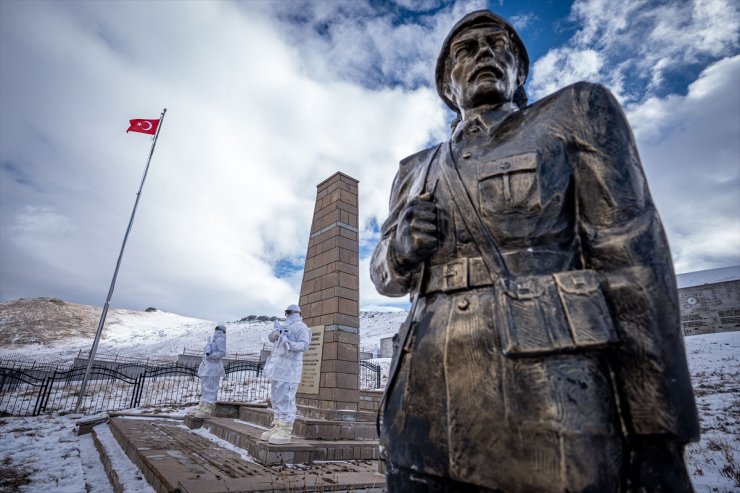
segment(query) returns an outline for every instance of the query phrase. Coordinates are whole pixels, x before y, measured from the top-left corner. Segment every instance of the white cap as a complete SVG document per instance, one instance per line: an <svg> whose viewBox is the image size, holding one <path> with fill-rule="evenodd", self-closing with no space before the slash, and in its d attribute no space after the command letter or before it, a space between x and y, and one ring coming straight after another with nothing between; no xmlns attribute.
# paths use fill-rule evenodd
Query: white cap
<svg viewBox="0 0 740 493"><path fill-rule="evenodd" d="M226 333L226 329L225 325L221 324L220 324L216 326L214 330L220 330L224 332L224 334Z"/></svg>
<svg viewBox="0 0 740 493"><path fill-rule="evenodd" d="M286 311L295 312L300 313L301 311L299 305L295 304L290 304L286 309Z"/></svg>

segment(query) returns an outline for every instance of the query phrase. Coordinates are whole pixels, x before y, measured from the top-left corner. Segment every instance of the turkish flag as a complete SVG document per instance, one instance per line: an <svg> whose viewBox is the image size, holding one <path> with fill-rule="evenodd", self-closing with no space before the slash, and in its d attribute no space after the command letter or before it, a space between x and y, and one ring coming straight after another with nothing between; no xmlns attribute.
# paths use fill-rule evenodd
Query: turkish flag
<svg viewBox="0 0 740 493"><path fill-rule="evenodd" d="M131 131L148 134L155 135L160 121L159 119L134 119L130 121L130 126L127 130L127 132Z"/></svg>

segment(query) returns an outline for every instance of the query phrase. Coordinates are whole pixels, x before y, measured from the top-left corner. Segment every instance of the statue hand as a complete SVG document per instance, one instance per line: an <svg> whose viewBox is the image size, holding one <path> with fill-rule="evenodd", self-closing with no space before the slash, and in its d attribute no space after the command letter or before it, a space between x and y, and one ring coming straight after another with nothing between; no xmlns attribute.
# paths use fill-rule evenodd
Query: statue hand
<svg viewBox="0 0 740 493"><path fill-rule="evenodd" d="M440 233L437 227L437 208L430 193L426 193L409 201L400 214L396 233L393 244L394 251L397 261L404 266L414 266L433 254L439 248L440 240Z"/></svg>
<svg viewBox="0 0 740 493"><path fill-rule="evenodd" d="M630 491L640 492L669 493L693 493L692 485L685 464L683 454L683 444L660 437L645 437L638 440L633 449L631 482L632 486Z"/></svg>

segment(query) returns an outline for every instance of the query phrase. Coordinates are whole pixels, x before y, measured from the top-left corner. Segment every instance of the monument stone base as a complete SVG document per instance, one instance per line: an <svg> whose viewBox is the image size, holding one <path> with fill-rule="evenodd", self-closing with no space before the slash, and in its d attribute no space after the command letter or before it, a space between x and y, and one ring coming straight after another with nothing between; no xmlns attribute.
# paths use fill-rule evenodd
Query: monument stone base
<svg viewBox="0 0 740 493"><path fill-rule="evenodd" d="M355 420L329 419L330 414L320 417L298 416L293 427L293 438L290 444L276 445L260 439L260 435L269 427L273 417L271 410L261 405L230 403L217 403L213 417L206 419L203 426L210 432L236 446L244 449L262 465L311 463L318 461L347 460L379 460L378 438L373 413L367 411L355 412ZM357 417L368 418L372 416L374 420L358 420Z"/></svg>

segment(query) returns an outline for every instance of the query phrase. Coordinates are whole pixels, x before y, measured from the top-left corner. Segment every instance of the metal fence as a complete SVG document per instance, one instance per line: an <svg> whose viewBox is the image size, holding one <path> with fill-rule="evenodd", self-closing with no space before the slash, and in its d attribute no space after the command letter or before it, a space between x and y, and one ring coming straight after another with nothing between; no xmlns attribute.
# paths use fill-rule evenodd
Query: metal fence
<svg viewBox="0 0 740 493"><path fill-rule="evenodd" d="M110 362L97 362L93 364L80 411L86 414L127 409L136 407L185 406L197 403L200 395L200 383L197 373L197 367L177 364L157 365L143 365L139 363L125 363L113 368ZM86 367L78 365L31 365L13 361L0 361L0 413L15 415L35 415L52 412L71 412L76 405ZM255 361L239 361L226 364L226 376L222 381L219 396L221 400L248 402L266 400L269 396L269 381L262 374L262 365ZM133 375L131 369L137 370Z"/></svg>
<svg viewBox="0 0 740 493"><path fill-rule="evenodd" d="M360 389L381 389L381 367L364 360L360 362Z"/></svg>
<svg viewBox="0 0 740 493"><path fill-rule="evenodd" d="M150 365L164 365L172 363L176 360L176 357L170 356L140 356L127 354L99 351L97 351L95 357L95 361L103 361L113 363L126 363ZM78 349L77 359L82 360L86 363L89 357L90 351L89 349Z"/></svg>
<svg viewBox="0 0 740 493"><path fill-rule="evenodd" d="M197 403L200 395L200 384L196 366L173 363L154 365L147 365L140 362L112 362L95 360L83 398L80 411L86 414L122 410L138 407L188 406ZM54 412L72 412L76 405L86 368L79 360L74 364L42 364L31 362L0 360L0 414L23 416ZM255 402L268 400L270 388L269 381L262 373L264 362L243 360L227 362L225 369L226 376L221 382L218 400L236 402ZM360 361L360 389L381 389L381 367L365 361Z"/></svg>
<svg viewBox="0 0 740 493"><path fill-rule="evenodd" d="M232 353L226 353L223 359L226 360L230 360L241 361L247 359L257 359L259 356L259 352L244 352L242 353L236 352ZM184 348L181 354L184 356L188 356L200 358L203 356L203 349L192 349Z"/></svg>

